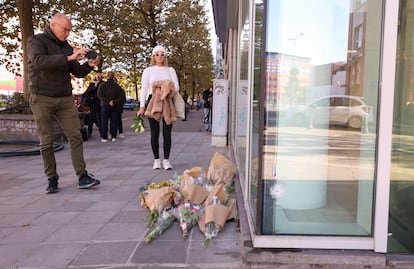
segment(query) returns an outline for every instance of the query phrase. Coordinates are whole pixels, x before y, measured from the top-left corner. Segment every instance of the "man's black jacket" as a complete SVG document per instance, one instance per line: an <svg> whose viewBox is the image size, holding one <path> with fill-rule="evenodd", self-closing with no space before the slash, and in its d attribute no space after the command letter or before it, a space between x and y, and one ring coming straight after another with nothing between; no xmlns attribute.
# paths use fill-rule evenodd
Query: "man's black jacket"
<svg viewBox="0 0 414 269"><path fill-rule="evenodd" d="M28 46L29 86L31 93L53 97L71 96L72 94L71 74L80 78L86 76L92 69L87 62L81 65L78 61L67 61L67 56L73 55L73 49L67 41L59 41L48 26L43 33L32 36L28 39Z"/></svg>

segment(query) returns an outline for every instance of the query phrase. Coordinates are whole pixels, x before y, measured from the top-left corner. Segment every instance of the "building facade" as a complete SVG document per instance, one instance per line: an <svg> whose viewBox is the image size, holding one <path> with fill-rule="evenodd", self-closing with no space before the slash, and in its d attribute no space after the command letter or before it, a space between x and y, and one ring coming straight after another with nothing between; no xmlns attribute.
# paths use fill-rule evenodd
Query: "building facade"
<svg viewBox="0 0 414 269"><path fill-rule="evenodd" d="M227 81L229 90L228 139L238 168L253 246L257 248L293 248L369 250L380 253L414 253L414 247L414 137L414 32L410 31L414 18L414 0L387 1L383 0L350 0L342 1L320 0L212 0L215 25L221 50L220 76Z"/></svg>

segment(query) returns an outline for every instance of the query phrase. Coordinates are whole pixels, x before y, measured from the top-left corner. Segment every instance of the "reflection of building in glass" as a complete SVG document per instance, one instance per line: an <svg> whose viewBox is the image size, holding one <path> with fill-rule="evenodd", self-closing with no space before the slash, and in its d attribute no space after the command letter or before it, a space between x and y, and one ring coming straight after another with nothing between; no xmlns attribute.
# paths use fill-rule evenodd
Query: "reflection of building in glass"
<svg viewBox="0 0 414 269"><path fill-rule="evenodd" d="M360 96L364 96L364 80L363 82L364 75L364 71L365 59L364 54L365 50L366 24L366 11L365 13L366 4L360 2L363 1L355 1L358 3L353 3L355 6L351 9L355 12L350 12L349 27L348 45L347 68L347 92L351 95Z"/></svg>
<svg viewBox="0 0 414 269"><path fill-rule="evenodd" d="M317 98L329 95L349 95L350 93L347 81L347 62L337 62L313 66L310 58L282 54L278 53L268 52L266 59L266 93L269 107L275 106L281 103L308 103Z"/></svg>
<svg viewBox="0 0 414 269"><path fill-rule="evenodd" d="M322 65L312 66L312 86L306 94L306 99L308 102L318 98L330 95L349 95L349 93L346 81L346 69L347 65L346 62L338 62L334 63L330 63Z"/></svg>
<svg viewBox="0 0 414 269"><path fill-rule="evenodd" d="M270 106L275 105L283 99L284 100L289 99L291 103L292 101L299 102L304 101L304 97L307 89L310 87L312 66L311 65L311 59L306 57L295 56L277 53L278 52L268 52L266 58L266 85L268 105Z"/></svg>

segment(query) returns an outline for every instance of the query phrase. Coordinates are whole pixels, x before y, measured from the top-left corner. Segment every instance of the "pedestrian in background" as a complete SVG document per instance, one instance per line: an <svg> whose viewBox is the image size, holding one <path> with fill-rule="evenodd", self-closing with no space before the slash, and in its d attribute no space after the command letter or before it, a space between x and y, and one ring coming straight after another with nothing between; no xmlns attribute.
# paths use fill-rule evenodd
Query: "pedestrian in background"
<svg viewBox="0 0 414 269"><path fill-rule="evenodd" d="M187 114L189 109L189 105L187 101L188 101L188 95L186 91L184 91L182 96L185 104L185 116L183 120L181 121L186 121L187 119Z"/></svg>
<svg viewBox="0 0 414 269"><path fill-rule="evenodd" d="M122 139L126 137L124 135L123 132L123 127L122 116L124 109L124 105L126 102L126 96L125 91L124 91L121 86L122 92L122 99L121 103L118 104L118 108L119 112L118 117L118 137ZM115 76L115 82L118 83L118 82Z"/></svg>
<svg viewBox="0 0 414 269"><path fill-rule="evenodd" d="M101 109L100 100L97 93L99 85L103 82L102 79L102 74L97 72L96 77L96 81L90 83L86 91L82 94L81 103L87 106L88 106L89 110L88 127L88 135L89 139L92 135L93 129L93 124L95 124L100 132Z"/></svg>
<svg viewBox="0 0 414 269"><path fill-rule="evenodd" d="M149 102L153 96L161 94L160 89L153 93L152 89L153 83L159 81L172 81L176 92L179 92L179 84L175 69L168 66L167 53L164 47L160 46L155 46L152 51L150 66L143 71L141 85L140 108L136 115L143 116L145 112L145 104ZM150 117L148 118L151 132L151 146L154 158L153 169L161 169L161 162L159 152L160 123L162 120L163 140L163 150L164 158L162 162L163 169L169 170L173 168L169 160L171 145L171 135L173 124L167 124L163 117L160 121Z"/></svg>
<svg viewBox="0 0 414 269"><path fill-rule="evenodd" d="M119 111L118 105L122 103L123 97L123 90L115 81L115 72L109 71L107 74L107 80L100 85L98 89L98 96L101 102L101 142L108 142L108 121L110 127L109 131L110 133L112 142L115 142L117 139L118 123L119 117L120 112Z"/></svg>
<svg viewBox="0 0 414 269"><path fill-rule="evenodd" d="M211 130L211 109L212 105L213 91L211 86L210 88L203 91L203 95L202 97L204 101L203 108L204 106L204 122L205 130L207 131Z"/></svg>
<svg viewBox="0 0 414 269"><path fill-rule="evenodd" d="M40 144L40 150L44 166L44 172L48 179L48 186L45 193L55 193L59 191L58 182L59 177L57 171L53 144L54 140L53 124L56 119L61 126L69 142L72 163L78 179L78 188L85 189L100 184L99 180L95 179L87 172L83 152L83 143L80 124L79 113L74 104L72 93L71 75L81 78L87 75L100 62L99 58L89 59L81 65L79 61L84 59L88 49L84 48L74 48L66 41L73 26L71 21L65 14L57 13L52 18L49 24L42 33L31 36L28 40L28 71L31 109L36 123Z"/></svg>

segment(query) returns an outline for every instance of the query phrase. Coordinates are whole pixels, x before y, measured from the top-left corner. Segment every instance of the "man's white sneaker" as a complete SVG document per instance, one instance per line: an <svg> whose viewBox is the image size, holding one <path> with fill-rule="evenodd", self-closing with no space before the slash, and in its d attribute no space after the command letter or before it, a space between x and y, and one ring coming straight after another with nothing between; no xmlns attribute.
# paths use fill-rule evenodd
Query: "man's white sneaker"
<svg viewBox="0 0 414 269"><path fill-rule="evenodd" d="M125 137L126 136L122 133L118 134L118 136L120 139L124 139Z"/></svg>
<svg viewBox="0 0 414 269"><path fill-rule="evenodd" d="M162 165L163 163L163 168L166 170L170 170L174 168L172 166L168 159L164 159Z"/></svg>
<svg viewBox="0 0 414 269"><path fill-rule="evenodd" d="M103 138L102 137L101 142L105 142L103 143L108 142L108 140Z"/></svg>
<svg viewBox="0 0 414 269"><path fill-rule="evenodd" d="M161 167L161 163L160 159L155 159L153 165L153 169L155 170L156 169L160 169Z"/></svg>
<svg viewBox="0 0 414 269"><path fill-rule="evenodd" d="M116 138L112 138L111 140L112 142L116 142L117 139Z"/></svg>

